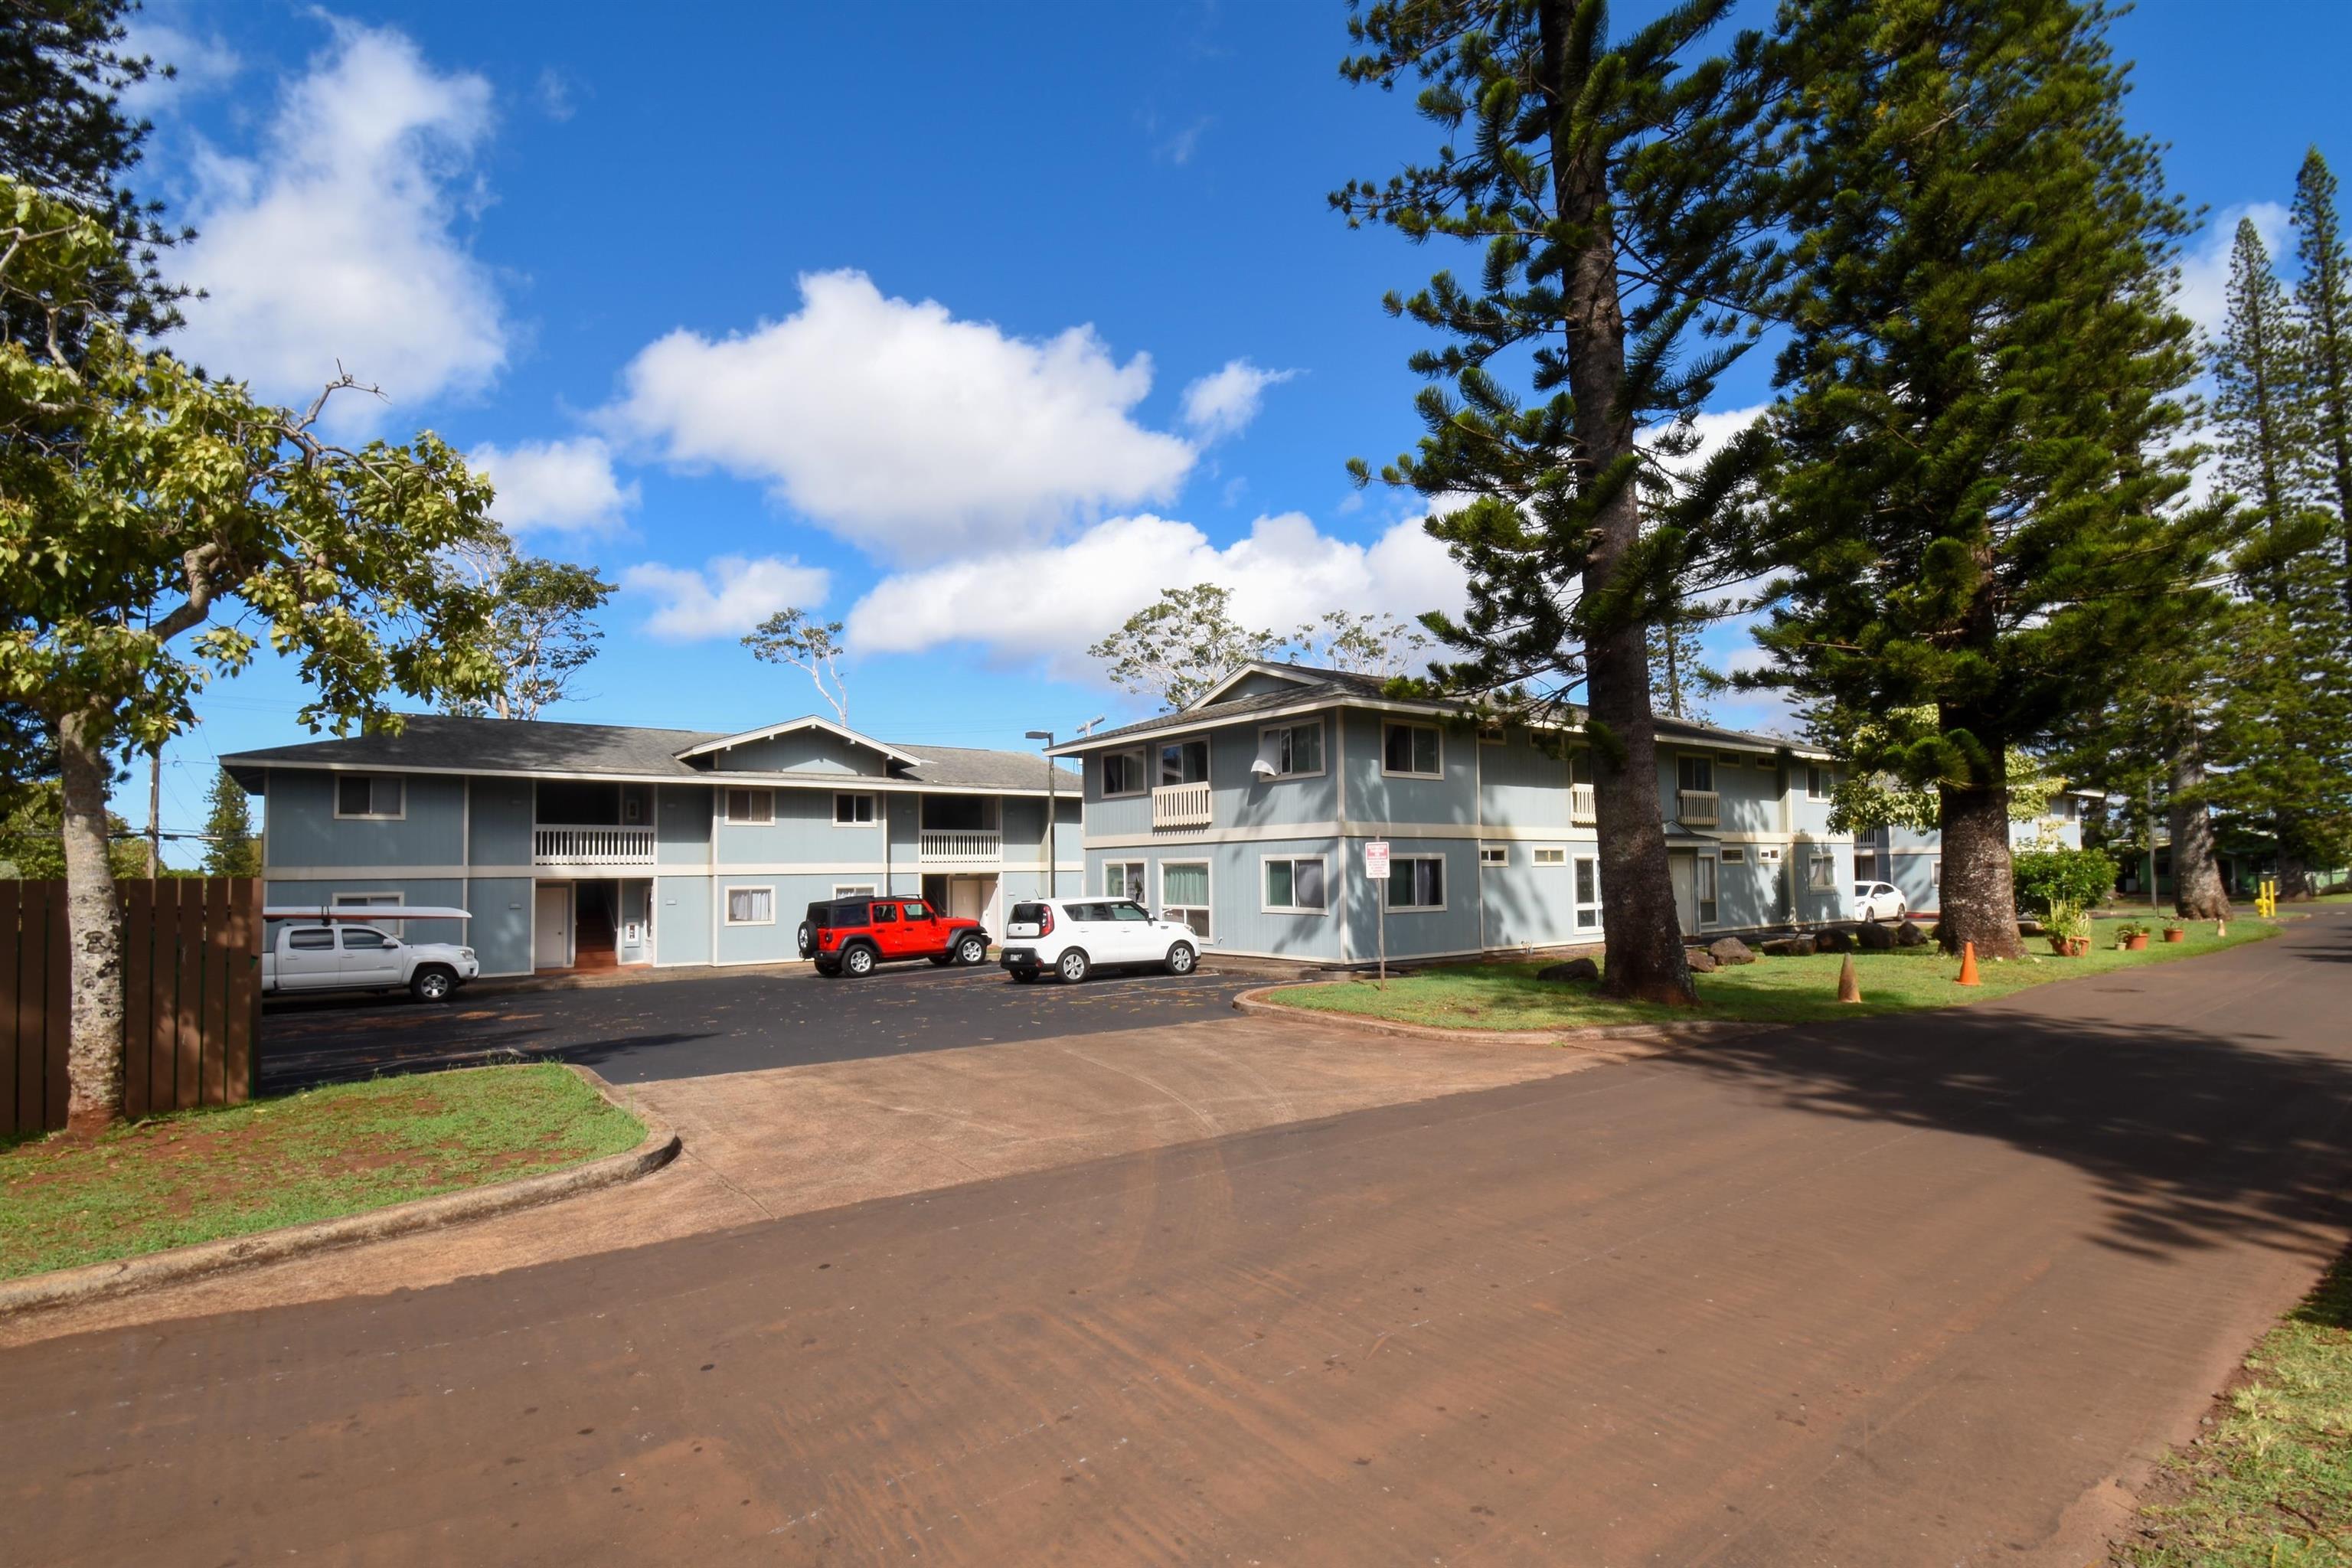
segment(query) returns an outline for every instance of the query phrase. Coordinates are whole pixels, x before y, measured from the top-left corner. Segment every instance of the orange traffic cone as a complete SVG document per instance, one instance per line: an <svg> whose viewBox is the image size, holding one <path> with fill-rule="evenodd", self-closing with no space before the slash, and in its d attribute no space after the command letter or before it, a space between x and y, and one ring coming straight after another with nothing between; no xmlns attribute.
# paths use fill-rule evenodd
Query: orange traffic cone
<svg viewBox="0 0 2352 1568"><path fill-rule="evenodd" d="M1863 1001L1855 973L1852 955L1848 954L1843 959L1839 982L1838 1002L1842 1004L1857 1004Z"/></svg>
<svg viewBox="0 0 2352 1568"><path fill-rule="evenodd" d="M1972 942L1965 942L1960 971L1956 982L1960 985L1972 986L1981 984Z"/></svg>

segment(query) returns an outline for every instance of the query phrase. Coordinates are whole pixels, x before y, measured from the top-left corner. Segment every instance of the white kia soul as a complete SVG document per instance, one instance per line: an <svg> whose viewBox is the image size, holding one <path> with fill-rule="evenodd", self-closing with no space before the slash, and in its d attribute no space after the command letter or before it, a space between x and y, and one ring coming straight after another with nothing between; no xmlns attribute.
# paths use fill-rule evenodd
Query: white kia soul
<svg viewBox="0 0 2352 1568"><path fill-rule="evenodd" d="M1125 899L1055 899L1015 903L1011 910L1001 952L1000 964L1019 983L1032 983L1047 972L1070 984L1084 980L1095 967L1152 964L1180 976L1191 973L1197 963L1200 940L1187 924L1153 919L1140 905Z"/></svg>

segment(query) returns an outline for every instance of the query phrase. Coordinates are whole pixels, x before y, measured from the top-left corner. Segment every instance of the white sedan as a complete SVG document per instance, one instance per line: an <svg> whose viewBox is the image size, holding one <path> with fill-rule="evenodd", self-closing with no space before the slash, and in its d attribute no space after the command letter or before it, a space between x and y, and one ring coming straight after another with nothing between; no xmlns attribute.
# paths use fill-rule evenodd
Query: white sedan
<svg viewBox="0 0 2352 1568"><path fill-rule="evenodd" d="M1903 919L1907 911L1907 903L1901 891L1887 882L1874 881L1855 884L1853 919L1862 921L1891 921Z"/></svg>

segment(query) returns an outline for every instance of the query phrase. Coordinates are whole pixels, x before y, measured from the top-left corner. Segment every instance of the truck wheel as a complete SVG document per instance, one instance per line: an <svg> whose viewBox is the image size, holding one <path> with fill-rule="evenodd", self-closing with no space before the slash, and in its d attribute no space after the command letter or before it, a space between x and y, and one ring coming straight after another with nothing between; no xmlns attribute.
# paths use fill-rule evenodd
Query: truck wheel
<svg viewBox="0 0 2352 1568"><path fill-rule="evenodd" d="M439 1003L447 1000L456 988L456 977L453 971L442 965L427 965L415 972L411 980L409 988L415 1000L429 1003Z"/></svg>
<svg viewBox="0 0 2352 1568"><path fill-rule="evenodd" d="M858 944L845 951L842 959L842 966L845 973L851 977L863 977L870 973L875 967L876 956L873 948Z"/></svg>
<svg viewBox="0 0 2352 1568"><path fill-rule="evenodd" d="M986 939L977 933L971 933L961 939L955 950L955 959L966 966L977 966L985 962L987 948Z"/></svg>
<svg viewBox="0 0 2352 1568"><path fill-rule="evenodd" d="M1085 980L1090 970L1090 963L1087 954L1081 949L1072 948L1066 951L1057 961L1055 967L1060 979L1066 984L1076 984Z"/></svg>
<svg viewBox="0 0 2352 1568"><path fill-rule="evenodd" d="M1195 950L1188 942L1179 942L1171 945L1166 959L1166 968L1171 974L1181 976L1190 973L1195 966L1197 956Z"/></svg>
<svg viewBox="0 0 2352 1568"><path fill-rule="evenodd" d="M929 961L934 967L947 967L952 960L954 956L950 952L928 955Z"/></svg>

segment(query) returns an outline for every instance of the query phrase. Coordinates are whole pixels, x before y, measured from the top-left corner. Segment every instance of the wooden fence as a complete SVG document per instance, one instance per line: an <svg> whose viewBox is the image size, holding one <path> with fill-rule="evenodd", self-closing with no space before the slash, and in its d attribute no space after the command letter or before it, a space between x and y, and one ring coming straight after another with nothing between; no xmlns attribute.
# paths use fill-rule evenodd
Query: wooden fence
<svg viewBox="0 0 2352 1568"><path fill-rule="evenodd" d="M258 879L184 879L118 882L124 918L124 1094L126 1113L133 1119L202 1105L236 1104L249 1098L256 1077L262 900ZM69 1016L66 905L62 882L0 882L0 1134L62 1128L67 1111L66 1046Z"/></svg>

